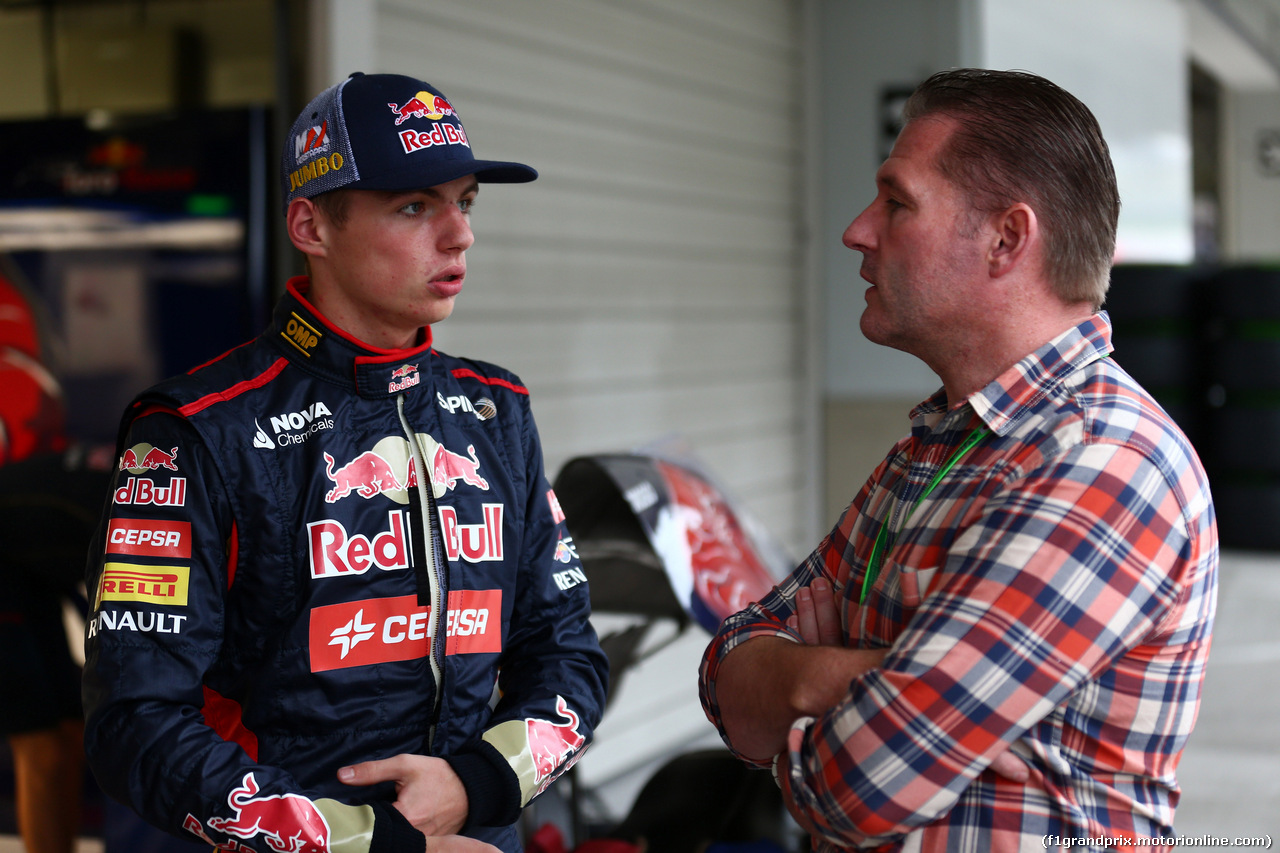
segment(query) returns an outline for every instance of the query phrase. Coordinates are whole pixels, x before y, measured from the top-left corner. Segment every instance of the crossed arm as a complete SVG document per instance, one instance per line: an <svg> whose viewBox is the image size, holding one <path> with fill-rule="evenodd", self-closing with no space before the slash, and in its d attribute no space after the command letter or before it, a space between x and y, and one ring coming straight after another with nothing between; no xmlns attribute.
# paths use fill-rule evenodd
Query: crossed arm
<svg viewBox="0 0 1280 853"><path fill-rule="evenodd" d="M721 663L715 685L723 727L731 745L745 757L763 761L779 755L779 775L785 774L787 757L786 740L794 720L802 716L820 716L847 697L851 680L881 665L889 650L844 649L843 632L834 592L829 581L820 576L797 592L795 612L788 620L788 626L803 636L804 644L776 637L758 637L748 640L728 654ZM1025 782L1029 777L1028 765L1008 750L994 760L990 768L999 775L1014 782ZM808 821L788 798L787 806L802 827L808 828Z"/></svg>

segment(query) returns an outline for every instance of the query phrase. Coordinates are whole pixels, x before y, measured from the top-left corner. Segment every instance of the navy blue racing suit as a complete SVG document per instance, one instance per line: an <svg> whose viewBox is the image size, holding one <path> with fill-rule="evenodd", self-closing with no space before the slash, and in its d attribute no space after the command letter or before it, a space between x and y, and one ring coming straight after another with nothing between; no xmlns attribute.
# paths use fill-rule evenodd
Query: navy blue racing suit
<svg viewBox="0 0 1280 853"><path fill-rule="evenodd" d="M86 754L103 789L161 828L233 849L359 853L422 848L423 839L392 807L392 784L353 788L336 780L339 766L406 753L443 757L461 777L471 804L465 833L510 851L521 849L513 824L522 808L582 754L602 713L608 667L590 623L588 586L544 467L526 388L500 367L441 354L429 343L398 352L369 348L328 323L306 300L307 279L292 279L268 330L256 340L142 394L126 413L121 430L120 463L86 573L93 606L86 628Z"/></svg>

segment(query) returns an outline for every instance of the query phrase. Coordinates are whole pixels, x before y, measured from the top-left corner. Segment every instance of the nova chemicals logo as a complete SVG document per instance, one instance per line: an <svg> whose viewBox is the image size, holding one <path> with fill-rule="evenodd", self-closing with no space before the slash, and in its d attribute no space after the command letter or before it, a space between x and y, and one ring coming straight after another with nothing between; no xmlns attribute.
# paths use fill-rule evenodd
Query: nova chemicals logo
<svg viewBox="0 0 1280 853"><path fill-rule="evenodd" d="M321 431L333 429L334 423L331 412L323 402L316 402L307 408L302 410L270 417L268 422L270 433L264 428L259 420L254 421L256 429L252 446L264 449L294 445L303 443Z"/></svg>

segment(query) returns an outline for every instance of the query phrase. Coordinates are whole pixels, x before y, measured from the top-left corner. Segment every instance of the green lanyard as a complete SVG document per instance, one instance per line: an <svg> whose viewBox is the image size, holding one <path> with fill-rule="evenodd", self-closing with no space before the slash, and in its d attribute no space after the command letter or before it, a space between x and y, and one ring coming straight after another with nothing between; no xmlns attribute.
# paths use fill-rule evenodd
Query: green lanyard
<svg viewBox="0 0 1280 853"><path fill-rule="evenodd" d="M980 426L953 452L908 510L901 526L904 529L915 510L957 463L968 452L991 432L987 426ZM892 538L888 532L892 514L891 510L879 527L862 586L859 604L865 603L871 588L879 574L885 555L893 546Z"/></svg>

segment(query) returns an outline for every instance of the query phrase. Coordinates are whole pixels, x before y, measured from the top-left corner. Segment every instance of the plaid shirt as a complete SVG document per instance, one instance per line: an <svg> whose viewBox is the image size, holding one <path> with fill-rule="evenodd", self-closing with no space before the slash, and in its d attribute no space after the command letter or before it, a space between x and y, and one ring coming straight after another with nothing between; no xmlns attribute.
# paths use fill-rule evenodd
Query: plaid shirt
<svg viewBox="0 0 1280 853"><path fill-rule="evenodd" d="M1110 321L1102 312L1053 340L950 411L941 392L912 412L912 433L895 446L813 554L766 598L725 621L707 651L701 674L702 699L709 718L720 726L714 683L719 663L735 646L755 636L784 636L797 590L822 574L835 586L850 648L892 648L881 667L853 680L845 700L819 718L796 720L789 741L790 770L779 783L818 830L814 850L874 848L934 851L1042 850L1062 839L1170 836L1179 792L1174 771L1197 714L1216 601L1218 548L1213 508L1204 471L1184 435L1142 389L1110 358ZM885 522L897 534L864 603L858 603L874 539ZM997 777L988 765L1010 747L1031 766L1031 778L1023 785ZM974 429L990 430L911 512L918 496Z"/></svg>

